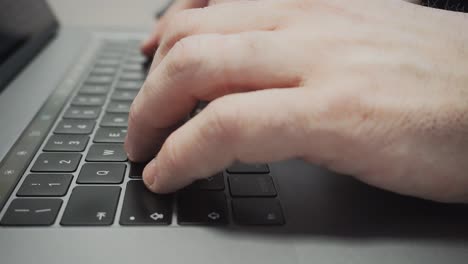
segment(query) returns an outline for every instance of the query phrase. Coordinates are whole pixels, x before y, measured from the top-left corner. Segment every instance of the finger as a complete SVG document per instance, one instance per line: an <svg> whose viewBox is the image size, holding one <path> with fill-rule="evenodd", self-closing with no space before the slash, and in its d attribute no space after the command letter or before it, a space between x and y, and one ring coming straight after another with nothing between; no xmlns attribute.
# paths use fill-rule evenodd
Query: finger
<svg viewBox="0 0 468 264"><path fill-rule="evenodd" d="M198 8L206 6L209 0L178 0L170 7L168 9L164 15L160 20L156 22L153 30L149 38L144 41L141 46L141 51L147 56L153 56L154 53L160 41L166 27L167 21L176 13L182 10L187 9L194 8Z"/></svg>
<svg viewBox="0 0 468 264"><path fill-rule="evenodd" d="M173 192L185 186L198 179L211 176L227 167L235 161L250 163L265 162L270 162L303 156L306 150L304 142L310 142L305 137L305 129L309 124L305 115L306 111L299 106L310 105L305 95L306 91L299 88L288 89L272 89L225 96L217 99L211 103L199 114L169 136L158 155L144 168L143 177L146 184L152 191L160 193Z"/></svg>
<svg viewBox="0 0 468 264"><path fill-rule="evenodd" d="M273 30L277 28L282 22L285 16L284 12L277 8L271 8L270 2L254 1L229 1L222 4L211 6L201 9L197 9L185 10L176 14L172 20L167 24L164 36L161 41L160 45L151 66L151 70L155 68L167 54L176 42L183 38L191 35L211 33L226 34L243 32L248 31Z"/></svg>
<svg viewBox="0 0 468 264"><path fill-rule="evenodd" d="M278 38L278 34L270 32L250 32L241 34L227 35L200 35L188 37L179 42L170 52L160 65L148 76L142 89L133 102L129 117L129 126L125 146L130 159L134 161L142 161L146 160L155 154L155 148L161 141L161 131L165 132L187 116L198 100L210 101L216 98L230 93L274 87L296 87L301 81L301 71L294 71L298 67L291 61L283 59L291 52Z"/></svg>

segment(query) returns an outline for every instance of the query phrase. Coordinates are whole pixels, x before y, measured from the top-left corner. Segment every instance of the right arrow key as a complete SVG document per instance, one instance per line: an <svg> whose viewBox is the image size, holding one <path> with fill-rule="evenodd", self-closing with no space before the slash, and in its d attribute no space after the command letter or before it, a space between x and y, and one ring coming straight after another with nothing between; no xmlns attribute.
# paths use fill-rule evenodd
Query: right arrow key
<svg viewBox="0 0 468 264"><path fill-rule="evenodd" d="M228 215L226 198L223 191L199 191L189 190L180 192L178 196L178 203L177 207L178 211L178 223L181 225L220 225L227 224Z"/></svg>

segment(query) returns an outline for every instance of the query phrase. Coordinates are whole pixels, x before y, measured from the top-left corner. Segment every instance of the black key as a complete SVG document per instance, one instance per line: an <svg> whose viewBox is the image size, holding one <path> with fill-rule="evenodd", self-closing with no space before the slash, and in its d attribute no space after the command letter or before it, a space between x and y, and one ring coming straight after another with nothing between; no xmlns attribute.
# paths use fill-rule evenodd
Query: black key
<svg viewBox="0 0 468 264"><path fill-rule="evenodd" d="M83 184L84 183L98 183L115 184L122 183L124 177L126 166L125 164L103 163L87 163L82 166L79 176L78 175L77 183Z"/></svg>
<svg viewBox="0 0 468 264"><path fill-rule="evenodd" d="M146 76L143 72L139 71L134 71L130 72L122 72L119 77L122 80L138 81L142 81L145 80Z"/></svg>
<svg viewBox="0 0 468 264"><path fill-rule="evenodd" d="M31 170L33 172L74 172L77 168L78 165L81 158L81 154L75 153L41 153L38 157L33 166Z"/></svg>
<svg viewBox="0 0 468 264"><path fill-rule="evenodd" d="M279 201L273 198L243 198L241 199L233 199L232 203L234 218L237 223L241 225L282 225L285 223L283 215Z"/></svg>
<svg viewBox="0 0 468 264"><path fill-rule="evenodd" d="M128 114L118 114L108 113L106 114L105 114L102 120L100 125L103 127L127 127L128 125Z"/></svg>
<svg viewBox="0 0 468 264"><path fill-rule="evenodd" d="M94 95L76 95L71 104L75 106L101 106L103 105L105 101L105 97L104 96Z"/></svg>
<svg viewBox="0 0 468 264"><path fill-rule="evenodd" d="M86 84L79 90L79 94L98 95L102 95L107 94L110 88L110 86L108 85L102 85L90 84Z"/></svg>
<svg viewBox="0 0 468 264"><path fill-rule="evenodd" d="M143 83L143 81L129 81L119 80L116 85L116 89L123 89L138 90L142 87Z"/></svg>
<svg viewBox="0 0 468 264"><path fill-rule="evenodd" d="M54 131L55 134L89 134L92 132L95 125L95 121L91 120L66 119L61 121L60 121Z"/></svg>
<svg viewBox="0 0 468 264"><path fill-rule="evenodd" d="M86 80L85 82L89 84L109 85L112 83L113 79L113 77L112 76L104 75L90 75Z"/></svg>
<svg viewBox="0 0 468 264"><path fill-rule="evenodd" d="M134 90L127 90L119 89L114 91L111 97L111 100L118 101L133 101L136 96L138 93L138 91Z"/></svg>
<svg viewBox="0 0 468 264"><path fill-rule="evenodd" d="M121 189L120 187L116 186L77 186L73 190L61 221L61 225L68 226L99 225L111 225L113 222Z"/></svg>
<svg viewBox="0 0 468 264"><path fill-rule="evenodd" d="M229 173L236 174L265 174L270 172L269 168L267 164L250 164L240 163L236 163L231 166L232 167L227 168L227 172Z"/></svg>
<svg viewBox="0 0 468 264"><path fill-rule="evenodd" d="M132 178L142 178L142 174L145 167L147 163L139 163L131 162L130 164L130 168L129 177Z"/></svg>
<svg viewBox="0 0 468 264"><path fill-rule="evenodd" d="M237 197L267 197L276 196L276 192L272 178L269 174L232 174L228 176L231 195Z"/></svg>
<svg viewBox="0 0 468 264"><path fill-rule="evenodd" d="M48 226L54 223L62 203L62 199L16 199L13 200L2 219L0 223L1 225L16 226Z"/></svg>
<svg viewBox="0 0 468 264"><path fill-rule="evenodd" d="M107 109L106 111L110 113L124 113L128 114L130 112L131 102L119 101L111 101L107 107Z"/></svg>
<svg viewBox="0 0 468 264"><path fill-rule="evenodd" d="M106 128L100 128L98 129L94 138L94 142L101 143L124 143L125 137L127 133L127 129L125 128L114 128L108 127L110 128L104 127Z"/></svg>
<svg viewBox="0 0 468 264"><path fill-rule="evenodd" d="M178 223L182 225L201 224L226 224L228 220L228 216L226 198L223 192L209 191L186 191L179 193L178 199Z"/></svg>
<svg viewBox="0 0 468 264"><path fill-rule="evenodd" d="M92 70L91 74L94 75L113 75L117 72L117 68L115 67L96 67ZM112 58L110 57L115 55L113 55L107 54L106 59ZM116 54L115 57L116 58L120 56L119 54ZM100 57L102 58L101 55Z"/></svg>
<svg viewBox="0 0 468 264"><path fill-rule="evenodd" d="M49 139L45 146L43 150L49 152L78 152L84 151L88 142L89 137L84 135L52 135Z"/></svg>
<svg viewBox="0 0 468 264"><path fill-rule="evenodd" d="M125 161L127 160L127 156L122 144L95 144L90 147L90 148L88 153L86 157L86 161Z"/></svg>
<svg viewBox="0 0 468 264"><path fill-rule="evenodd" d="M194 188L202 190L224 190L225 186L223 173L219 173L215 175L207 178L195 181L191 186L190 184L190 188Z"/></svg>
<svg viewBox="0 0 468 264"><path fill-rule="evenodd" d="M166 195L154 194L147 189L142 181L134 180L127 183L124 201L120 218L120 225L167 225L171 223L172 215L172 195Z"/></svg>
<svg viewBox="0 0 468 264"><path fill-rule="evenodd" d="M17 196L63 196L66 194L72 179L74 175L68 174L29 174L25 179L17 193Z"/></svg>
<svg viewBox="0 0 468 264"><path fill-rule="evenodd" d="M64 118L73 119L96 119L99 115L100 111L100 107L73 107L73 106L68 108L64 115Z"/></svg>

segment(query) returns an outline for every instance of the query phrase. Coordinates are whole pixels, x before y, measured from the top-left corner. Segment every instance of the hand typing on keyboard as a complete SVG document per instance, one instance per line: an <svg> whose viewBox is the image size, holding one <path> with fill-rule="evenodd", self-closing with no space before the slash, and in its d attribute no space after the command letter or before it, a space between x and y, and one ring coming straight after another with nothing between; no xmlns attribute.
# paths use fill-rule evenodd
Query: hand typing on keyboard
<svg viewBox="0 0 468 264"><path fill-rule="evenodd" d="M468 202L468 142L466 134L468 126L468 80L465 73L468 68L468 34L461 30L468 22L468 16L414 5L403 1L372 0L340 1L319 0L249 1L222 1L204 8L176 12L181 9L206 6L207 1L179 1L158 25L158 29L142 48L147 55L158 45L149 75L131 107L125 148L131 161L144 161L153 158L143 171L145 183L152 191L161 193L172 192L198 179L211 176L237 160L250 163L269 162L298 157L339 172L352 175L365 182L395 192L447 202ZM198 101L212 101L207 107L192 119L181 125ZM92 107L94 102L84 96L76 102ZM249 189L237 189L240 194Z"/></svg>

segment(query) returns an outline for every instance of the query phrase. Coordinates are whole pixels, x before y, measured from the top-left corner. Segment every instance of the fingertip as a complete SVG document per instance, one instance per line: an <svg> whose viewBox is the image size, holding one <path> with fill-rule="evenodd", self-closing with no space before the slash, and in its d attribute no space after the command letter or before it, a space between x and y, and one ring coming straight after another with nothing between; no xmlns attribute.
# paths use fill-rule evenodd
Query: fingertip
<svg viewBox="0 0 468 264"><path fill-rule="evenodd" d="M156 158L151 161L151 162L147 164L143 171L143 180L148 189L154 192L157 191L154 189L154 185L156 174L155 176L156 168L156 162L157 164Z"/></svg>

